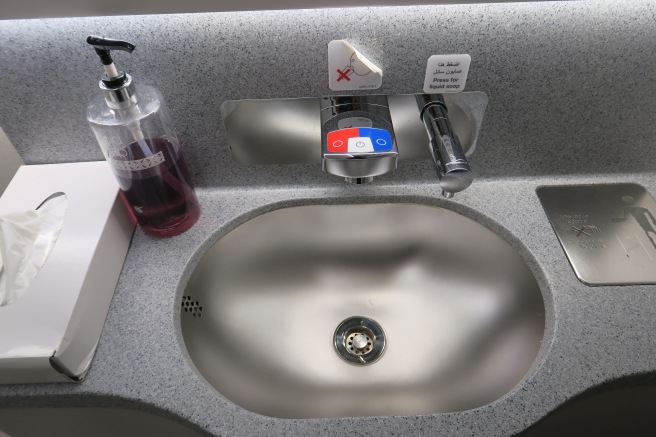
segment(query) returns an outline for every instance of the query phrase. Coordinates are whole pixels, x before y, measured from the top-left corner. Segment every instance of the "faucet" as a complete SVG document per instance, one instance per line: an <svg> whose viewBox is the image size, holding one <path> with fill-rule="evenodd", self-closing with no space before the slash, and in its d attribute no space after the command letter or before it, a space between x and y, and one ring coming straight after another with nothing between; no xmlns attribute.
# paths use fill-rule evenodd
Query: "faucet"
<svg viewBox="0 0 656 437"><path fill-rule="evenodd" d="M240 164L248 166L261 165L320 164L325 172L338 176L353 184L367 184L376 177L394 171L400 159L433 159L442 193L448 198L470 186L474 178L464 151L472 152L475 148L488 98L483 92L462 93L446 96L441 94L360 95L342 96L338 95L312 98L225 101L221 109L229 146L233 159Z"/></svg>
<svg viewBox="0 0 656 437"><path fill-rule="evenodd" d="M397 166L398 152L387 97L383 95L367 95L363 96L330 96L321 99L322 169L331 174L344 177L347 182L358 184L369 183L375 177L395 170ZM420 94L415 96L420 113L420 117L428 135L430 151L436 167L438 179L443 195L448 198L470 186L473 178L466 156L448 118L448 110L442 94Z"/></svg>
<svg viewBox="0 0 656 437"><path fill-rule="evenodd" d="M323 170L331 174L344 177L347 182L358 184L370 183L374 177L393 171L397 166L398 152L386 95L366 95L364 96L333 96L321 98L321 125L322 149L321 157Z"/></svg>
<svg viewBox="0 0 656 437"><path fill-rule="evenodd" d="M468 161L457 136L453 131L448 115L448 110L442 94L418 94L416 98L420 111L420 117L428 134L431 154L436 167L438 179L443 195L447 198L453 197L454 193L459 192L469 187L473 181L473 176Z"/></svg>

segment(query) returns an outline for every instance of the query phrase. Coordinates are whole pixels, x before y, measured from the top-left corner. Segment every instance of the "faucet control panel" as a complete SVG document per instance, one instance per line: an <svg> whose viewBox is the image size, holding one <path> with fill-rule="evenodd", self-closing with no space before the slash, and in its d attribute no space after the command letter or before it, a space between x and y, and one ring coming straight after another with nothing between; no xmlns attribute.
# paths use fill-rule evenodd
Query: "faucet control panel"
<svg viewBox="0 0 656 437"><path fill-rule="evenodd" d="M387 97L383 95L368 95L366 96L332 96L322 98L320 104L321 133L322 137L321 153L323 170L334 175L344 177L346 181L358 184L371 182L374 177L388 173L397 168L398 152Z"/></svg>
<svg viewBox="0 0 656 437"><path fill-rule="evenodd" d="M390 132L388 130L375 128L348 128L334 131L328 133L326 144L328 153L359 153L388 152L394 150L394 146Z"/></svg>

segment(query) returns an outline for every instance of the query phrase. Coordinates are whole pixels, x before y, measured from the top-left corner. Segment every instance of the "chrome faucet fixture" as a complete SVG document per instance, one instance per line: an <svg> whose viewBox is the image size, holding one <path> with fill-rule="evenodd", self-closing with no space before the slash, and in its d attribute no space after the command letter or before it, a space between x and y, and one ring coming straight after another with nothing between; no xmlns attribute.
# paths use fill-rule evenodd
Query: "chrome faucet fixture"
<svg viewBox="0 0 656 437"><path fill-rule="evenodd" d="M324 171L334 175L344 177L347 182L359 184L371 182L374 177L396 170L398 154L387 97L383 95L371 95L369 96L334 96L321 98L321 103L322 167Z"/></svg>
<svg viewBox="0 0 656 437"><path fill-rule="evenodd" d="M429 138L429 145L432 157L436 167L439 183L443 191L443 195L448 198L453 197L454 193L459 192L469 187L474 179L466 157L458 137L454 132L448 116L448 109L442 94L418 94L416 98L420 111L420 117L424 124Z"/></svg>
<svg viewBox="0 0 656 437"><path fill-rule="evenodd" d="M225 101L221 108L229 145L233 159L243 165L321 164L323 171L356 184L370 183L375 177L394 171L399 160L432 159L436 167L438 182L444 196L450 197L472 185L473 177L467 158L474 151L487 103L487 96L480 91L447 94L330 96L318 98Z"/></svg>

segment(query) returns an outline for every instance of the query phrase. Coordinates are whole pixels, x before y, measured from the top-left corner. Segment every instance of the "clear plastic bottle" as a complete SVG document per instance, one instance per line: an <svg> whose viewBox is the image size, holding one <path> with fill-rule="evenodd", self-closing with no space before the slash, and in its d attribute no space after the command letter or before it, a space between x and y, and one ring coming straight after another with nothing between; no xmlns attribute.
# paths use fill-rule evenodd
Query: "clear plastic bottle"
<svg viewBox="0 0 656 437"><path fill-rule="evenodd" d="M200 210L191 178L176 135L171 125L166 106L160 93L150 86L135 86L130 75L115 69L108 51L117 49L131 51L135 48L129 43L91 36L86 41L94 46L102 61L106 71L99 84L103 94L92 100L87 109L87 118L100 146L120 185L122 197L136 220L146 234L158 237L170 237L188 230L199 218Z"/></svg>

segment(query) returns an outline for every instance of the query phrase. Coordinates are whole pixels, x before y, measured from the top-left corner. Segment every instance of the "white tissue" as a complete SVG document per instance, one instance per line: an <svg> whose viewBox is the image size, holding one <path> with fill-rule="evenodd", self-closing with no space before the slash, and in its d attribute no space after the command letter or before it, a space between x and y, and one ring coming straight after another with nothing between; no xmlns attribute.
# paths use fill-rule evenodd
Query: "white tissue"
<svg viewBox="0 0 656 437"><path fill-rule="evenodd" d="M53 248L63 225L67 204L66 196L62 194L47 201L37 210L8 213L0 216L0 307L8 305L17 300L29 286L37 275Z"/></svg>

